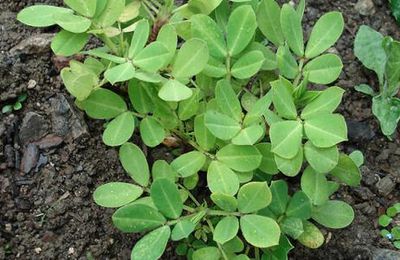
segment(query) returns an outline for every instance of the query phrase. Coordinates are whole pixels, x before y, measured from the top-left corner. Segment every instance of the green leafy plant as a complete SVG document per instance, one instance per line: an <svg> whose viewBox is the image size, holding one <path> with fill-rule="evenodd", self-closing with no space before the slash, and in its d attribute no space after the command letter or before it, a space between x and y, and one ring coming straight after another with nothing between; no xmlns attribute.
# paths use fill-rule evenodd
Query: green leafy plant
<svg viewBox="0 0 400 260"><path fill-rule="evenodd" d="M1 111L2 111L3 114L12 112L13 111L17 111L23 108L23 102L27 99L27 95L28 94L24 93L18 96L16 101L11 104L5 105L3 106Z"/></svg>
<svg viewBox="0 0 400 260"><path fill-rule="evenodd" d="M103 137L105 145L119 147L119 160L134 183L112 182L98 187L92 196L99 206L117 209L112 217L113 224L121 231L145 234L132 248L132 259L157 259L161 257L169 240L176 241L176 253L191 259L287 259L288 252L293 248L290 239L296 240L308 247L317 248L323 244L325 238L315 223L332 229L348 227L354 217L353 209L343 201L329 199L342 183L351 186L359 185L361 177L358 167L359 153L351 157L339 152L337 145L347 139L347 128L343 116L335 112L345 90L335 86L319 91L310 89L311 84L329 84L335 82L342 69L342 61L337 55L325 52L340 38L344 25L340 12L327 13L318 19L305 45L301 21L305 5L304 0L295 8L286 3L281 7L273 0L254 1L192 0L183 6L175 7L173 1L77 0L64 0L71 9L46 6L27 7L17 16L20 21L32 26L48 26L57 24L64 29L53 38L52 49L57 55L72 55L79 52L87 55L84 62L73 61L60 73L66 87L76 99L76 103L89 117L108 121ZM171 163L161 159L150 164L140 146L130 141L135 130L145 146L152 148L162 144L167 137L179 138L185 148ZM90 35L94 35L104 43L100 47L82 51ZM301 189L289 187L285 179L301 174Z"/></svg>
<svg viewBox="0 0 400 260"><path fill-rule="evenodd" d="M389 239L397 249L400 249L400 226L398 220L396 221L395 219L400 212L400 203L397 203L390 207L386 210L386 214L381 215L378 220L378 222L381 228L381 235L385 238ZM388 230L390 227L390 231Z"/></svg>
<svg viewBox="0 0 400 260"><path fill-rule="evenodd" d="M399 25L400 23L400 1L398 0L389 0L390 4L390 7L392 11L392 13Z"/></svg>
<svg viewBox="0 0 400 260"><path fill-rule="evenodd" d="M373 102L372 109L373 113L380 122L381 129L384 134L389 137L395 132L400 118L400 99L395 96L399 93L400 83L400 42L394 40L390 37L384 37L378 32L367 26L362 25L357 33L354 45L354 51L356 56L366 68L372 70L377 74L379 82L379 92L376 93L368 84L362 84L355 87L356 90L373 97Z"/></svg>

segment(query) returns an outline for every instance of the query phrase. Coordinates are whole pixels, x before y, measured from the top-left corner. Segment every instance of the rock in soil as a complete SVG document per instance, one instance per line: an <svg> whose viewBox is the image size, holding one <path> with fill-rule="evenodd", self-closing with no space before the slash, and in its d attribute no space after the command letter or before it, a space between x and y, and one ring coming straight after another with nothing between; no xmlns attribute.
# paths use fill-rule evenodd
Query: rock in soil
<svg viewBox="0 0 400 260"><path fill-rule="evenodd" d="M72 107L65 96L59 93L57 96L51 99L51 109L52 127L53 133L54 133L60 136L65 136L69 139L76 139L89 133L87 126L83 118L83 115Z"/></svg>
<svg viewBox="0 0 400 260"><path fill-rule="evenodd" d="M36 165L38 161L39 157L39 152L38 147L34 144L29 144L24 150L20 168L21 172L26 174L30 172Z"/></svg>
<svg viewBox="0 0 400 260"><path fill-rule="evenodd" d="M373 260L399 260L400 258L400 252L386 249L377 249L373 251Z"/></svg>
<svg viewBox="0 0 400 260"><path fill-rule="evenodd" d="M46 33L42 34L34 35L26 39L23 39L19 44L12 48L9 52L11 55L22 54L38 54L48 52L51 42L51 41L55 34L51 33Z"/></svg>
<svg viewBox="0 0 400 260"><path fill-rule="evenodd" d="M366 122L360 122L352 120L346 120L347 125L348 129L348 134L349 140L353 141L354 142L359 142L371 140L375 135L374 131L371 129L370 125Z"/></svg>
<svg viewBox="0 0 400 260"><path fill-rule="evenodd" d="M360 0L356 3L355 8L360 14L365 16L369 16L375 13L375 9L374 4L372 0Z"/></svg>
<svg viewBox="0 0 400 260"><path fill-rule="evenodd" d="M382 196L388 196L394 189L396 185L396 183L392 180L391 176L387 175L379 181L376 185L379 192Z"/></svg>
<svg viewBox="0 0 400 260"><path fill-rule="evenodd" d="M47 124L45 119L40 115L34 112L28 112L23 119L19 134L19 138L22 145L26 144L29 142L36 141L38 140L46 134L47 130Z"/></svg>

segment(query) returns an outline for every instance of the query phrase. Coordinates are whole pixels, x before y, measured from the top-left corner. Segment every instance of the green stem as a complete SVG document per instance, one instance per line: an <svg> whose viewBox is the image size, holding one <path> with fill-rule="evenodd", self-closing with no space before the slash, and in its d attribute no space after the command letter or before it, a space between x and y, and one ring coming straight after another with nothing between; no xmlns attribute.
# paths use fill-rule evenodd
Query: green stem
<svg viewBox="0 0 400 260"><path fill-rule="evenodd" d="M146 4L145 3L147 2L143 2L142 6L153 22L155 21L155 18L153 14Z"/></svg>
<svg viewBox="0 0 400 260"><path fill-rule="evenodd" d="M174 129L175 130L171 130L171 132L178 136L180 138L195 149L204 154L210 158L214 160L216 159L215 155L212 154L208 152L203 149L195 142L186 136L185 134L178 130Z"/></svg>
<svg viewBox="0 0 400 260"><path fill-rule="evenodd" d="M99 35L99 37L106 45L114 54L118 55L118 50L119 50L115 43L108 37L105 35Z"/></svg>
<svg viewBox="0 0 400 260"><path fill-rule="evenodd" d="M192 218L198 214L196 213L192 213L194 214L187 215L174 220L167 221L166 224L167 225L171 226L176 224L183 220Z"/></svg>
<svg viewBox="0 0 400 260"><path fill-rule="evenodd" d="M231 56L230 58L229 53L226 58L226 67L227 73L226 78L229 82L231 79Z"/></svg>
<svg viewBox="0 0 400 260"><path fill-rule="evenodd" d="M298 85L302 75L302 72L305 60L304 58L301 58L299 64L299 71L295 79L293 84L295 88Z"/></svg>
<svg viewBox="0 0 400 260"><path fill-rule="evenodd" d="M194 213L195 211L195 209L191 207L184 205L183 204L183 209L191 213Z"/></svg>
<svg viewBox="0 0 400 260"><path fill-rule="evenodd" d="M158 14L159 10L154 6L152 2L145 0L142 2L149 7L151 11L152 11L156 14Z"/></svg>
<svg viewBox="0 0 400 260"><path fill-rule="evenodd" d="M259 248L256 247L255 250L255 258L256 260L260 260L260 253Z"/></svg>
<svg viewBox="0 0 400 260"><path fill-rule="evenodd" d="M239 217L243 215L242 214L238 212L227 212L218 210L214 210L208 209L207 211L207 215L212 216L235 216Z"/></svg>
<svg viewBox="0 0 400 260"><path fill-rule="evenodd" d="M182 185L178 183L179 188L180 188L188 193L189 198L194 202L197 207L200 207L201 205L198 201L189 190L188 190Z"/></svg>

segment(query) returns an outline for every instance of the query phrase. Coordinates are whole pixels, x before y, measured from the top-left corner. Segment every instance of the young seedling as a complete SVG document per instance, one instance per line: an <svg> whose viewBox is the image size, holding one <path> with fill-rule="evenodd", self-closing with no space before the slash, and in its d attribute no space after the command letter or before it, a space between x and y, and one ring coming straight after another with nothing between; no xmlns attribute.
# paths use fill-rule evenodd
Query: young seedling
<svg viewBox="0 0 400 260"><path fill-rule="evenodd" d="M385 238L389 239L397 249L400 249L400 226L398 222L394 220L400 212L400 203L397 203L390 207L386 210L386 214L381 215L378 220L379 225L382 227L381 231L381 235ZM389 230L390 227L390 232Z"/></svg>
<svg viewBox="0 0 400 260"><path fill-rule="evenodd" d="M372 111L379 121L383 134L389 138L396 130L400 117L400 100L397 96L400 86L400 66L398 66L400 59L400 42L394 40L390 37L384 37L378 32L367 26L363 25L360 28L356 36L354 47L355 54L365 67L373 71L377 74L379 82L379 91L376 93L369 85L362 84L355 87L356 90L373 97Z"/></svg>
<svg viewBox="0 0 400 260"><path fill-rule="evenodd" d="M119 148L119 160L134 183L114 182L103 184L93 193L94 201L100 206L117 209L111 218L115 227L124 232L144 234L132 248L131 259L152 260L161 258L169 240L176 241L176 253L191 259L285 259L292 248L291 240L297 240L307 247L318 248L325 240L317 225L335 229L350 225L354 217L354 210L346 202L329 199L342 183L351 186L359 185L361 177L358 167L361 160L359 154L348 156L339 152L337 145L347 139L347 128L343 116L335 112L345 90L335 86L320 91L310 90L310 84L330 84L336 81L342 70L342 62L338 55L325 53L340 38L344 25L340 12L328 12L317 21L307 42L303 37L302 20L305 4L304 0L295 8L287 3L281 7L273 0L252 1L196 0L177 8L172 1L145 0L141 1L109 0L64 0L68 8L41 6L27 7L17 16L20 21L33 26L49 26L58 24L62 29L53 40L52 49L58 55L72 55L79 52L87 56L83 62L73 61L61 73L64 84L80 108L90 117L108 121L102 138L106 145ZM150 165L140 147L131 141L135 130L146 147L156 147L170 137L178 138L186 149L170 162L159 160ZM300 188L288 187L282 176L293 177L302 174ZM90 34L103 42L103 46L83 51Z"/></svg>
<svg viewBox="0 0 400 260"><path fill-rule="evenodd" d="M28 94L24 93L20 95L19 95L16 101L12 104L4 105L2 108L2 112L3 114L10 113L13 111L17 111L23 108L23 102L27 99L27 95Z"/></svg>

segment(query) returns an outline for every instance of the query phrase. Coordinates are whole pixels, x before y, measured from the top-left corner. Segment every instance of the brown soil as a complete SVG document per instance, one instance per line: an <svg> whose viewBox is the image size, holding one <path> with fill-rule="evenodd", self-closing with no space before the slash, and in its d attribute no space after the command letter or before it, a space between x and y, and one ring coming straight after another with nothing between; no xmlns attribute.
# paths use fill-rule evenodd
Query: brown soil
<svg viewBox="0 0 400 260"><path fill-rule="evenodd" d="M126 178L124 172L119 163L116 150L107 147L101 142L102 123L88 119L74 109L71 100L62 85L48 48L32 49L10 53L12 48L32 35L55 32L56 28L34 29L21 25L15 19L16 13L25 6L40 2L36 0L1 0L0 5L0 107L15 100L20 93L27 92L28 98L22 110L6 115L0 115L0 259L129 259L130 250L136 239L135 235L123 234L111 226L111 210L106 210L95 205L91 197L95 187L110 180L122 180ZM385 0L374 0L375 14L362 17L355 8L355 0L309 0L305 17L308 31L319 16L327 11L336 10L343 12L346 22L346 30L336 47L343 59L345 68L337 84L346 89L345 99L340 109L349 123L350 141L344 144L343 151L350 152L358 148L365 154L366 161L363 171L363 181L361 187L355 188L343 187L335 196L350 203L356 210L356 219L350 227L342 230L323 229L328 242L318 250L310 250L298 245L291 255L291 259L372 259L374 248L394 249L388 241L380 237L376 218L391 204L400 200L400 194L397 188L400 181L400 156L399 133L390 141L383 137L371 112L371 99L354 91L353 86L366 82L377 88L377 83L374 74L362 68L352 52L355 33L360 25L366 24L388 35L400 40L400 30L391 16ZM151 152L152 157L170 156L168 149L160 148ZM173 248L169 247L163 259L173 259ZM31 79L37 83L34 88L28 90L28 83ZM42 2L61 4L60 0L47 0ZM37 158L41 166L36 165Z"/></svg>

